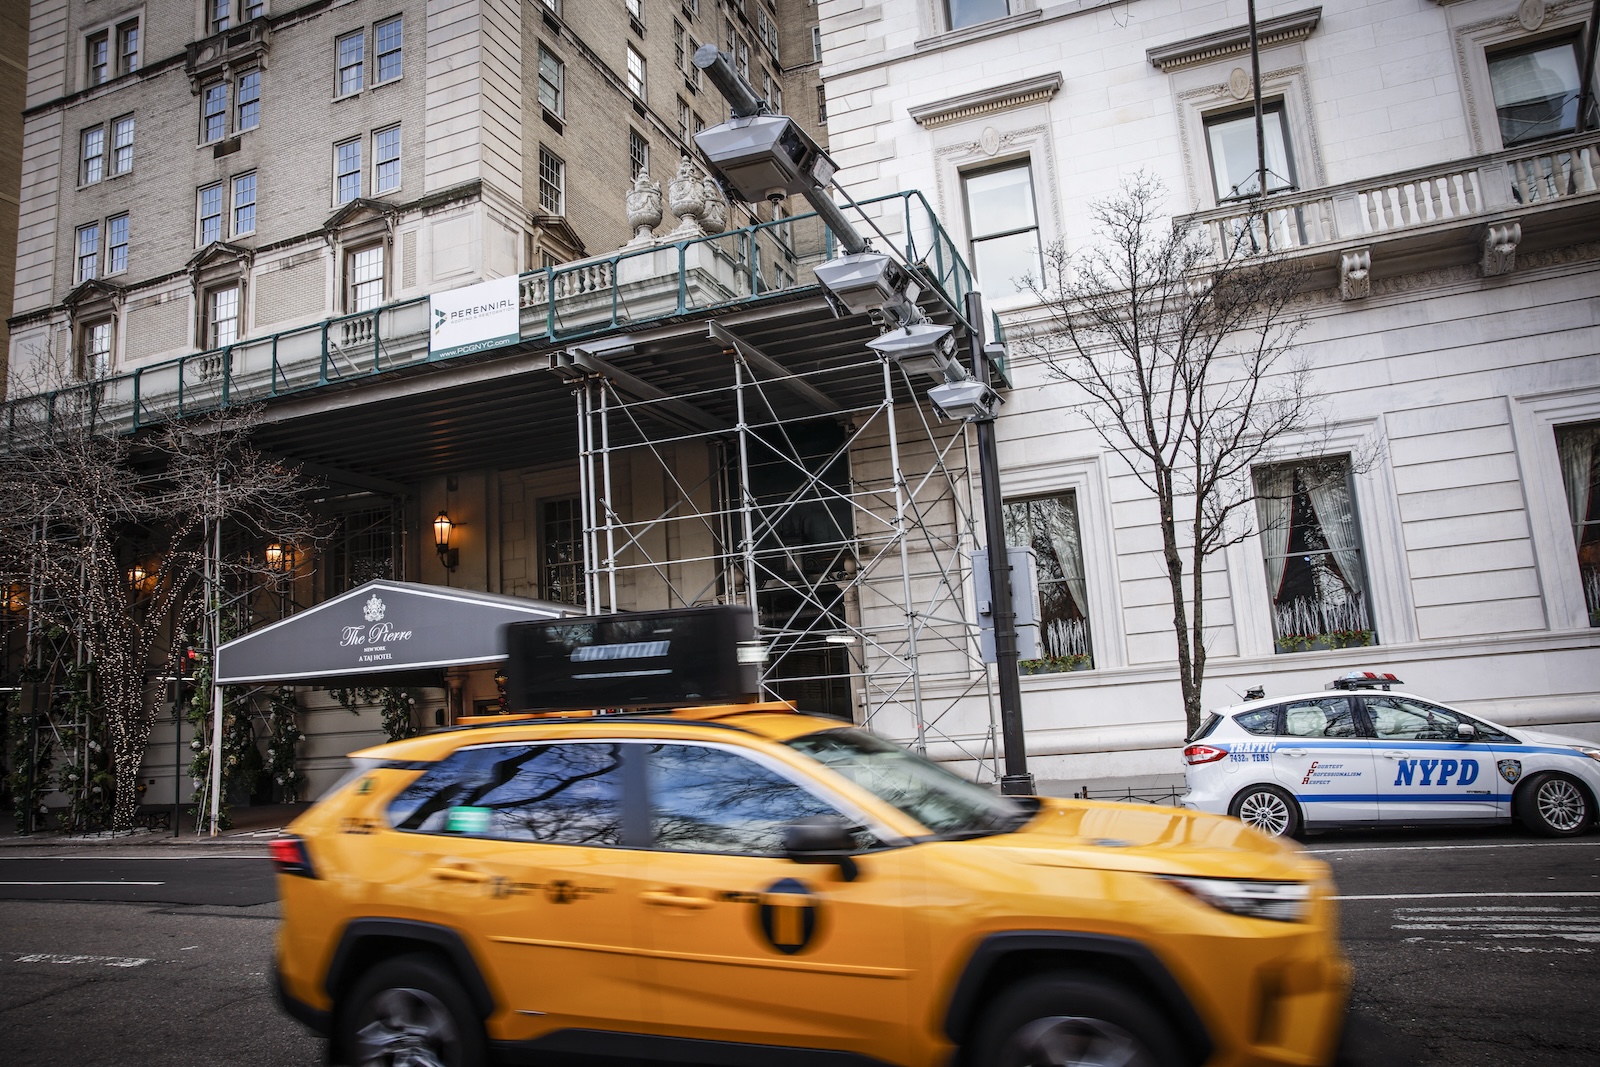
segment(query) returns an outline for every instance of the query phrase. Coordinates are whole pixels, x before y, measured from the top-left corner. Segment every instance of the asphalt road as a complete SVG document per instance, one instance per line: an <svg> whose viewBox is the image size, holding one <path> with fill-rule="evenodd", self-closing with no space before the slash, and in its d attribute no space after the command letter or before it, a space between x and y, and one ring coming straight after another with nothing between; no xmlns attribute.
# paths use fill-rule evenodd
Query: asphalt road
<svg viewBox="0 0 1600 1067"><path fill-rule="evenodd" d="M10 1067L196 1067L317 1067L321 1044L277 1010L268 986L271 943L278 914L269 866L260 848L211 851L147 848L123 851L9 850L0 860L0 1055ZM1349 834L1315 837L1306 847L1333 866L1342 897L1342 936L1357 973L1352 1006L1376 1028L1368 1031L1368 1067L1491 1067L1600 1065L1600 842L1600 832L1572 842L1538 842L1509 829L1445 834Z"/></svg>

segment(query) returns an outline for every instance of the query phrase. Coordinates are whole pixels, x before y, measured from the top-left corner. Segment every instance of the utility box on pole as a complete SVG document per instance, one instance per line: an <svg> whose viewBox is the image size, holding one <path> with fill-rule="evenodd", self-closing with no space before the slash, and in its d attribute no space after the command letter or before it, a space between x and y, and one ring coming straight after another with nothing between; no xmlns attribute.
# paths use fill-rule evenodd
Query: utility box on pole
<svg viewBox="0 0 1600 1067"><path fill-rule="evenodd" d="M1039 655L1037 597L1035 586L1035 553L1031 547L1007 547L1007 558L1011 579L1018 659L1037 659ZM980 627L980 646L983 663L997 663L988 549L976 549L972 555L972 568L977 615Z"/></svg>

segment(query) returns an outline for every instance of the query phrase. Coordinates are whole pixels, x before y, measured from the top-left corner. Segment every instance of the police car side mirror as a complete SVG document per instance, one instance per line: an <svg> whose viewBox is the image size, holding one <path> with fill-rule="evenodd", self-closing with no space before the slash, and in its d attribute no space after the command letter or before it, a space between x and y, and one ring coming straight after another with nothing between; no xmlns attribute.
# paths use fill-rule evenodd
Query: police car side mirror
<svg viewBox="0 0 1600 1067"><path fill-rule="evenodd" d="M859 868L851 854L856 850L849 823L840 816L825 815L799 819L783 825L783 844L785 856L795 863L834 864L839 867L842 878L849 883L859 876Z"/></svg>
<svg viewBox="0 0 1600 1067"><path fill-rule="evenodd" d="M1457 733L1460 738L1465 739L1472 739L1476 737L1477 733L1475 726L1471 723L1461 722L1457 726Z"/></svg>

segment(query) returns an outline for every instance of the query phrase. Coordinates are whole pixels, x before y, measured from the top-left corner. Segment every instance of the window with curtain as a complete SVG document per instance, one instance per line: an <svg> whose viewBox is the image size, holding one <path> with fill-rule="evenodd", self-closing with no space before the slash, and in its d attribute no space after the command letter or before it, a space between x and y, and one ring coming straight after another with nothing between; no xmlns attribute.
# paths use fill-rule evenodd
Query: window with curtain
<svg viewBox="0 0 1600 1067"><path fill-rule="evenodd" d="M1600 490L1600 429L1600 421L1579 425L1559 427L1555 431L1572 533L1579 564L1579 571L1590 627L1600 627Z"/></svg>
<svg viewBox="0 0 1600 1067"><path fill-rule="evenodd" d="M1252 109L1206 118L1206 133L1213 171L1215 195L1220 203L1259 195L1262 159L1258 156L1254 113ZM1296 183L1282 102L1264 104L1262 118L1262 146L1265 154L1266 182L1268 194L1295 189Z"/></svg>
<svg viewBox="0 0 1600 1067"><path fill-rule="evenodd" d="M1007 545L1014 547L1031 547L1035 554L1035 583L1038 597L1040 658L1020 662L1025 673L1047 673L1094 668L1076 493L1071 491L1057 495L1007 503L1005 515Z"/></svg>
<svg viewBox="0 0 1600 1067"><path fill-rule="evenodd" d="M584 556L580 504L577 497L541 501L540 507L540 594L546 599L561 603L580 605L584 603Z"/></svg>
<svg viewBox="0 0 1600 1067"><path fill-rule="evenodd" d="M1285 653L1378 644L1371 620L1360 531L1355 509L1348 456L1325 459L1257 468L1254 472L1258 522L1272 612L1275 651Z"/></svg>

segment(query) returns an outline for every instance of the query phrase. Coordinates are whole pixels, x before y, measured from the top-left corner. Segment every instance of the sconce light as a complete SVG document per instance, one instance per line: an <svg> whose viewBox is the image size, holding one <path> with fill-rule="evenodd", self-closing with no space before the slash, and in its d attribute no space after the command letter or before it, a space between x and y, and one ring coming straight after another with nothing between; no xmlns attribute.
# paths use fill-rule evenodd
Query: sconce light
<svg viewBox="0 0 1600 1067"><path fill-rule="evenodd" d="M459 565L459 550L450 546L450 536L454 525L445 510L441 509L433 523L436 549L442 565L449 571L453 571Z"/></svg>
<svg viewBox="0 0 1600 1067"><path fill-rule="evenodd" d="M272 542L265 547L264 554L266 564L269 569L275 572L280 572L285 569L285 564L288 557L284 544L277 542Z"/></svg>
<svg viewBox="0 0 1600 1067"><path fill-rule="evenodd" d="M135 590L141 590L149 576L143 565L135 564L129 570L127 575L130 586Z"/></svg>
<svg viewBox="0 0 1600 1067"><path fill-rule="evenodd" d="M4 607L7 612L14 614L22 614L26 606L26 594L21 586L12 586L5 592Z"/></svg>

